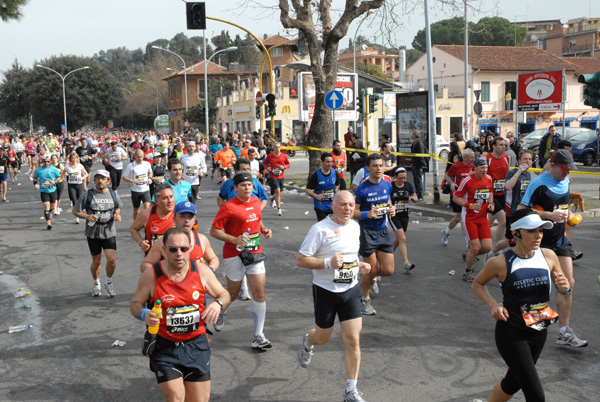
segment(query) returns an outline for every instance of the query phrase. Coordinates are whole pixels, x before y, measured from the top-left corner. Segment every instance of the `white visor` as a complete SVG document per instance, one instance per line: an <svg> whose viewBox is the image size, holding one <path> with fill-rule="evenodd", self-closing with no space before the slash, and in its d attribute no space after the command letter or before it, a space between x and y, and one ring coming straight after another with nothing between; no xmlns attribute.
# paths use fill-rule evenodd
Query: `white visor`
<svg viewBox="0 0 600 402"><path fill-rule="evenodd" d="M551 229L554 224L550 221L543 221L538 214L532 214L524 217L514 222L511 222L510 228L511 230L524 229L535 229L541 227L544 229Z"/></svg>

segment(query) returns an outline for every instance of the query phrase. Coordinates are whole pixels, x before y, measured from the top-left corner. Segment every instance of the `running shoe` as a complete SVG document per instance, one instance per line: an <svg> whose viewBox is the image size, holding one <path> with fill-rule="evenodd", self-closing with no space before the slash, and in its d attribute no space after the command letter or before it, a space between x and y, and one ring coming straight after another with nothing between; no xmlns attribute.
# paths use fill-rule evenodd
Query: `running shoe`
<svg viewBox="0 0 600 402"><path fill-rule="evenodd" d="M51 230L52 229L52 225L51 221L47 221L47 230Z"/></svg>
<svg viewBox="0 0 600 402"><path fill-rule="evenodd" d="M108 283L105 282L104 285L106 292L106 293L109 298L115 297L116 295L116 294L113 283L112 282Z"/></svg>
<svg viewBox="0 0 600 402"><path fill-rule="evenodd" d="M79 219L77 216L75 219L75 223L78 224L80 223Z"/></svg>
<svg viewBox="0 0 600 402"><path fill-rule="evenodd" d="M277 212L277 216L282 216L282 210L279 208Z"/></svg>
<svg viewBox="0 0 600 402"><path fill-rule="evenodd" d="M221 312L218 317L217 321L213 324L214 330L217 332L221 332L224 326L224 321L226 314L225 312Z"/></svg>
<svg viewBox="0 0 600 402"><path fill-rule="evenodd" d="M217 184L221 184L222 183L222 179L218 179Z"/></svg>
<svg viewBox="0 0 600 402"><path fill-rule="evenodd" d="M372 284L370 290L370 294L375 296L378 295L379 295L379 288L377 278L374 278L373 282L372 280Z"/></svg>
<svg viewBox="0 0 600 402"><path fill-rule="evenodd" d="M369 297L368 299L362 298L361 301L361 311L363 315L376 315L376 310L372 307L371 303L371 299Z"/></svg>
<svg viewBox="0 0 600 402"><path fill-rule="evenodd" d="M363 393L358 391L355 387L353 390L349 392L345 391L344 394L344 402L366 402L362 397Z"/></svg>
<svg viewBox="0 0 600 402"><path fill-rule="evenodd" d="M238 299L243 301L250 300L251 300L251 296L250 295L247 287L243 287L238 297Z"/></svg>
<svg viewBox="0 0 600 402"><path fill-rule="evenodd" d="M444 245L442 246L447 246L448 244L448 237L449 237L451 233L448 230L447 232L447 227L445 230L444 228L441 232L442 235L441 242Z"/></svg>
<svg viewBox="0 0 600 402"><path fill-rule="evenodd" d="M556 343L560 345L566 345L574 347L584 347L588 346L588 341L580 339L574 332L571 327L567 327L567 329L564 334L559 331Z"/></svg>
<svg viewBox="0 0 600 402"><path fill-rule="evenodd" d="M263 335L265 334L258 334L260 335L255 335L252 343L251 346L254 349L260 349L258 350L268 349L272 347L272 345L270 341Z"/></svg>
<svg viewBox="0 0 600 402"><path fill-rule="evenodd" d="M199 195L197 195L196 199L199 200L201 200L201 196Z"/></svg>
<svg viewBox="0 0 600 402"><path fill-rule="evenodd" d="M277 205L276 200L272 199L271 206L273 208L277 208Z"/></svg>
<svg viewBox="0 0 600 402"><path fill-rule="evenodd" d="M473 282L475 276L474 271L473 269L469 270L466 270L462 277L462 280L468 282Z"/></svg>
<svg viewBox="0 0 600 402"><path fill-rule="evenodd" d="M304 335L303 341L298 353L298 358L302 368L307 368L310 364L313 353L314 346L312 346L308 349L305 347L308 336L308 333Z"/></svg>
<svg viewBox="0 0 600 402"><path fill-rule="evenodd" d="M414 264L409 261L407 261L404 266L405 271L408 272L415 268L415 264Z"/></svg>
<svg viewBox="0 0 600 402"><path fill-rule="evenodd" d="M97 297L101 295L101 289L100 284L96 285L95 283L93 287L91 293L93 297Z"/></svg>
<svg viewBox="0 0 600 402"><path fill-rule="evenodd" d="M61 215L60 214L61 209L59 208L58 208L54 210L54 215L59 216L57 215Z"/></svg>

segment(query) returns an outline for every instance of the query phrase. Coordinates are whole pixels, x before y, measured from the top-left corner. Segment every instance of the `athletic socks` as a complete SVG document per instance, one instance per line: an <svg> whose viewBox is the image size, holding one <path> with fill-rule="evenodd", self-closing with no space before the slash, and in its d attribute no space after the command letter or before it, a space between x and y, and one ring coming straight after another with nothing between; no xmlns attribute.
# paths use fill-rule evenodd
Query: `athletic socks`
<svg viewBox="0 0 600 402"><path fill-rule="evenodd" d="M94 279L94 286L100 286L100 280L98 279Z"/></svg>
<svg viewBox="0 0 600 402"><path fill-rule="evenodd" d="M105 281L106 284L111 284L112 282L112 278L107 277Z"/></svg>
<svg viewBox="0 0 600 402"><path fill-rule="evenodd" d="M255 335L263 334L265 318L266 316L266 302L258 302L253 299L253 315L254 321Z"/></svg>
<svg viewBox="0 0 600 402"><path fill-rule="evenodd" d="M357 385L357 380L347 379L346 389L346 393L348 393L355 389Z"/></svg>

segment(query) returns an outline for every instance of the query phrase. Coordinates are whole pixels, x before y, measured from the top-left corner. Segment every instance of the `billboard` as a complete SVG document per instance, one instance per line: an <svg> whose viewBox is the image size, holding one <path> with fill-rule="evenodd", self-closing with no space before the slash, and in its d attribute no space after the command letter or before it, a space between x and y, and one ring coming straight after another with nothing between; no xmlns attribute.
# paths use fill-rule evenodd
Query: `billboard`
<svg viewBox="0 0 600 402"><path fill-rule="evenodd" d="M167 115L160 115L155 118L154 123L154 127L155 131L162 133L169 133L169 116Z"/></svg>
<svg viewBox="0 0 600 402"><path fill-rule="evenodd" d="M383 99L383 113L384 123L391 123L396 122L396 92L385 92Z"/></svg>
<svg viewBox="0 0 600 402"><path fill-rule="evenodd" d="M556 111L561 110L562 106L563 92L563 74L561 70L542 72L519 74L518 79L518 111Z"/></svg>
<svg viewBox="0 0 600 402"><path fill-rule="evenodd" d="M358 120L358 115L356 101L358 91L357 86L357 74L351 73L338 73L335 89L343 95L344 99L342 106L335 111L335 120L354 121ZM298 95L300 116L299 117L301 121L308 121L312 120L314 113L314 104L316 96L316 88L311 72L301 72L297 74L298 90Z"/></svg>
<svg viewBox="0 0 600 402"><path fill-rule="evenodd" d="M431 149L429 138L428 91L418 91L420 92L402 93L396 94L396 113L397 135L396 141L397 147L397 152L403 152L410 153L412 141L412 131L417 130L420 134L420 138L427 148ZM398 166L410 166L411 162L411 157L403 156L399 156ZM429 171L429 167L427 165L424 170Z"/></svg>

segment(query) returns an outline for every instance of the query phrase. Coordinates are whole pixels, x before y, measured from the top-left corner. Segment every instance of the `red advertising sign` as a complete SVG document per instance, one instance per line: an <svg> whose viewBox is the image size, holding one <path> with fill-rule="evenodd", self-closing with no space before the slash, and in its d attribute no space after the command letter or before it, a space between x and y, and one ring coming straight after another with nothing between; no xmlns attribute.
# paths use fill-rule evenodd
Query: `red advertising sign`
<svg viewBox="0 0 600 402"><path fill-rule="evenodd" d="M561 110L562 104L563 82L562 71L558 70L559 71L539 72L533 73L519 74L518 81L518 111L556 111Z"/></svg>

